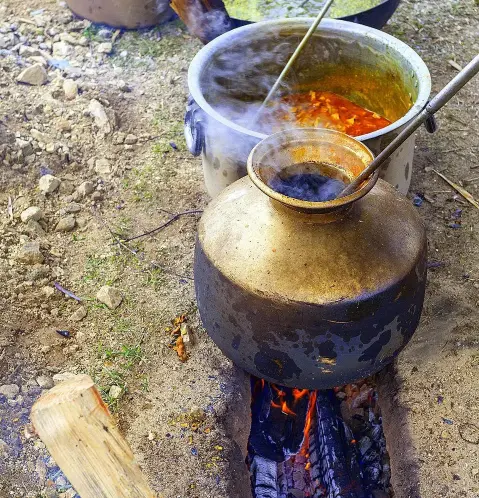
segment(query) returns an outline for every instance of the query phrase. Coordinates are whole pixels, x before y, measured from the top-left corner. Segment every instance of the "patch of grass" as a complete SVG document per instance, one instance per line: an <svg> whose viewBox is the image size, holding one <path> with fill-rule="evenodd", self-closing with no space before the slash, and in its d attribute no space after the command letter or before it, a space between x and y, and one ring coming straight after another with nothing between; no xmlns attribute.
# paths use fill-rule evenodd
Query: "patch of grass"
<svg viewBox="0 0 479 498"><path fill-rule="evenodd" d="M136 202L147 201L151 201L154 197L153 167L150 165L143 168L134 168L131 172L128 178L124 179L122 183L123 188L131 192L133 196L133 200Z"/></svg>
<svg viewBox="0 0 479 498"><path fill-rule="evenodd" d="M85 264L85 268L83 278L83 282L88 282L98 280L100 276L103 272L103 268L105 264L105 259L92 256L88 256Z"/></svg>
<svg viewBox="0 0 479 498"><path fill-rule="evenodd" d="M158 290L165 282L164 273L162 269L160 268L154 268L150 270L149 270L147 274L146 281L147 285L151 286L152 287L156 290Z"/></svg>
<svg viewBox="0 0 479 498"><path fill-rule="evenodd" d="M119 218L112 228L112 231L121 238L127 238L131 232L133 222L130 217L124 215Z"/></svg>
<svg viewBox="0 0 479 498"><path fill-rule="evenodd" d="M101 29L99 25L91 24L91 25L84 29L82 33L83 36L92 41L96 41L98 42L105 41L100 37L98 35L98 33Z"/></svg>

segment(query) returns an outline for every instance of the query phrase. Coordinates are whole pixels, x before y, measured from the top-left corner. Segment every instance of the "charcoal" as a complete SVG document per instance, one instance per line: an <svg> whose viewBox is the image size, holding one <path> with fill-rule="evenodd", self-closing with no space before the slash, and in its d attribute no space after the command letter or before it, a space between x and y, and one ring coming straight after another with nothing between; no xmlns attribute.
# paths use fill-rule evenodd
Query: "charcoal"
<svg viewBox="0 0 479 498"><path fill-rule="evenodd" d="M278 498L277 485L277 463L257 455L253 459L250 469L251 473L251 480L253 495L256 498Z"/></svg>

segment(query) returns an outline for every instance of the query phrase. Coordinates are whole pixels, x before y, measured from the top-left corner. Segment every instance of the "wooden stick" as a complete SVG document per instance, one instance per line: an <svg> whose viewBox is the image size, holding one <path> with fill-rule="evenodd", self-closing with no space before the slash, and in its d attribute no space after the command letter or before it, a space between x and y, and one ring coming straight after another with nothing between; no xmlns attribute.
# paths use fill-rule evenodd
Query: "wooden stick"
<svg viewBox="0 0 479 498"><path fill-rule="evenodd" d="M115 423L92 380L88 375L79 375L72 379L57 385L39 399L32 408L31 419L36 431L58 465L82 498L156 498L155 494L150 488L145 477L141 471L128 444L120 433Z"/></svg>
<svg viewBox="0 0 479 498"><path fill-rule="evenodd" d="M170 5L176 13L189 29L190 33L197 37L205 44L220 35L234 28L235 27L233 21L230 17L222 0L170 0Z"/></svg>

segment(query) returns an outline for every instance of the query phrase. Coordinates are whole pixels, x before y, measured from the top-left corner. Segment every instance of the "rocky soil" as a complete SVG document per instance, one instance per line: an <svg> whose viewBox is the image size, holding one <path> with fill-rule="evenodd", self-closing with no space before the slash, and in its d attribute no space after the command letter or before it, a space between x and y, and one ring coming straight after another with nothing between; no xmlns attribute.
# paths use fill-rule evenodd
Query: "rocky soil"
<svg viewBox="0 0 479 498"><path fill-rule="evenodd" d="M192 281L192 262L197 214L186 214L151 236L122 242L164 224L173 214L202 209L208 201L203 184L200 162L188 155L182 134L182 122L187 95L186 74L190 59L202 46L176 22L141 32L120 32L74 18L63 2L0 0L0 307L0 497L70 497L76 494L28 423L31 405L45 389L74 373L88 373L94 378L153 486L163 497L246 497L247 489L241 451L248 433L249 383L219 352L199 324ZM412 457L404 467L391 465L398 496L451 497L479 497L479 463L477 418L479 283L478 232L479 212L434 173L440 171L479 198L478 120L479 86L477 80L459 95L440 116L441 129L434 137L420 131L411 196L429 229L431 267L423 326L396 366L390 412L403 414L387 440L391 456L406 440ZM473 0L405 0L386 30L410 44L429 64L436 91L479 51L479 9ZM183 321L186 357L174 350L171 331Z"/></svg>

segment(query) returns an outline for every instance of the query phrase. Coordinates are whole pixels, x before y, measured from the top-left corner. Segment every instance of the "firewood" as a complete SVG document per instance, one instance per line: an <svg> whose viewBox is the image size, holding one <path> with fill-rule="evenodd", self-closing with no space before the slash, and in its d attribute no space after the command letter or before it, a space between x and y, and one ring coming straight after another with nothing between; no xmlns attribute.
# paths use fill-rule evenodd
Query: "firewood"
<svg viewBox="0 0 479 498"><path fill-rule="evenodd" d="M170 4L173 9L188 28L191 34L198 37L203 43L207 43L218 36L234 28L235 24L228 14L225 6L222 0L170 0Z"/></svg>
<svg viewBox="0 0 479 498"><path fill-rule="evenodd" d="M40 398L32 407L31 418L34 428L56 462L82 498L155 498L155 494L150 488L145 477L142 473L127 442L120 433L113 418L90 377L86 375L78 375L73 379L60 383Z"/></svg>

